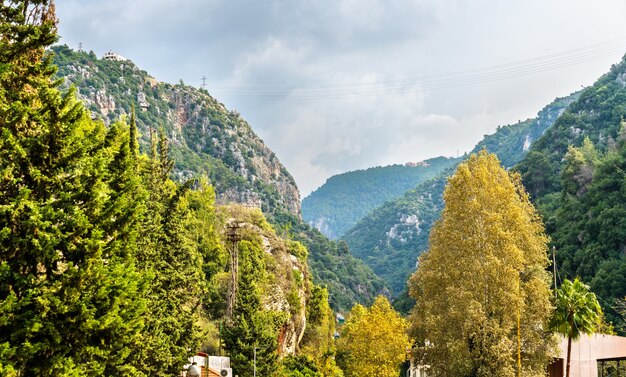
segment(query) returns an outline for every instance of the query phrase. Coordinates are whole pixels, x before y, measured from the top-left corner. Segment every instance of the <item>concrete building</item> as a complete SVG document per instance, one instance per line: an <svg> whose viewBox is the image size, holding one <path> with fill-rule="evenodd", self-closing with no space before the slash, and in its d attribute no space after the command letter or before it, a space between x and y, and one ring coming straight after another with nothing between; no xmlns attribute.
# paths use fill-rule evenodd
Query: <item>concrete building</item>
<svg viewBox="0 0 626 377"><path fill-rule="evenodd" d="M626 377L626 337L596 334L590 336L582 335L577 341L572 342L571 357L571 368L570 377L606 377L621 376ZM561 377L565 375L565 366L567 354L567 339L562 339L559 345L560 351L560 356L549 366L548 371L550 377Z"/></svg>
<svg viewBox="0 0 626 377"><path fill-rule="evenodd" d="M112 51L109 51L103 55L103 59L105 60L116 61L122 61L129 60L122 56Z"/></svg>
<svg viewBox="0 0 626 377"><path fill-rule="evenodd" d="M192 377L195 369L199 370L199 377L233 377L233 372L230 363L230 358L221 356L209 356L207 353L199 352L194 356L189 358L189 364L185 365L180 377Z"/></svg>
<svg viewBox="0 0 626 377"><path fill-rule="evenodd" d="M571 366L570 377L626 377L626 337L597 334L589 336L583 335L576 341L572 341L571 358ZM567 339L563 338L559 344L559 357L554 360L547 368L547 377L561 377L565 376L565 366L567 354ZM428 370L428 366L417 363L411 357L411 364L406 377L429 377Z"/></svg>

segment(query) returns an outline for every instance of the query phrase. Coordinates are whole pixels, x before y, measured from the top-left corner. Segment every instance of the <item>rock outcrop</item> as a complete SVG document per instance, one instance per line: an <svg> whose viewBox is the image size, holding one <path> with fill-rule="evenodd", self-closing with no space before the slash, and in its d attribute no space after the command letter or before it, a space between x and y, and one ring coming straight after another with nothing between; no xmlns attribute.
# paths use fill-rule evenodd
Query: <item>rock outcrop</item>
<svg viewBox="0 0 626 377"><path fill-rule="evenodd" d="M301 213L299 192L293 178L271 150L262 141L237 111L229 110L206 91L180 83L175 85L158 82L128 60L123 62L98 59L93 53L74 51L65 46L56 46L53 50L60 77L65 79L62 88L76 87L78 96L92 112L92 117L101 119L108 124L130 113L132 105L136 108L137 123L140 133L140 144L144 150L148 149L150 129L163 129L171 142L172 154L176 161L174 175L179 181L203 174L208 175L214 185L219 203L234 202L261 208L266 214L284 210L300 218Z"/></svg>

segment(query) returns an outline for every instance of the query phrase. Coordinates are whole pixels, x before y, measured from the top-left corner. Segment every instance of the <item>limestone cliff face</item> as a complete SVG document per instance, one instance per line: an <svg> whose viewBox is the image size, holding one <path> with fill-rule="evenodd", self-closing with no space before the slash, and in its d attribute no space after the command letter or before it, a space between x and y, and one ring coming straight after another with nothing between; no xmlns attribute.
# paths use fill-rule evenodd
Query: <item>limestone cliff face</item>
<svg viewBox="0 0 626 377"><path fill-rule="evenodd" d="M163 128L171 142L172 155L176 161L174 174L178 180L184 180L200 174L208 175L216 189L218 203L234 202L261 208L264 212L287 211L300 217L300 196L293 178L275 155L254 132L248 123L234 110L229 110L205 91L182 84L173 85L159 82L140 69L130 61L110 61L99 59L92 53L77 52L63 46L53 48L60 77L65 79L63 87L76 86L78 95L92 113L92 117L101 119L106 123L110 123L130 113L132 105L136 108L137 122L140 133L140 144L144 149L148 147L150 129Z"/></svg>
<svg viewBox="0 0 626 377"><path fill-rule="evenodd" d="M289 314L289 318L282 326L279 333L279 354L283 356L296 354L305 331L307 322L306 315L306 303L310 295L308 288L309 273L306 264L291 253L283 241L274 237L263 236L265 251L276 260L275 279L263 297L263 305L266 310L282 311Z"/></svg>
<svg viewBox="0 0 626 377"><path fill-rule="evenodd" d="M247 253L258 253L263 255L263 278L259 283L260 298L263 310L281 313L284 320L276 335L278 340L278 352L281 357L297 354L307 326L306 307L311 295L311 277L307 263L307 251L299 242L282 239L266 221L261 214L250 209L236 206L224 207L228 213L229 221L238 221L240 228L237 232L242 236L242 240L253 244L245 248Z"/></svg>

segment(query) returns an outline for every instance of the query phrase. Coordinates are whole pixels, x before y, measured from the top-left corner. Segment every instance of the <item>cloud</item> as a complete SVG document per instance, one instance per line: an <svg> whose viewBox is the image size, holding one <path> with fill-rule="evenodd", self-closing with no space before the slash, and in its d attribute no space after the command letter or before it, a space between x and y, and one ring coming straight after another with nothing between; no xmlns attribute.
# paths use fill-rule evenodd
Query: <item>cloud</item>
<svg viewBox="0 0 626 377"><path fill-rule="evenodd" d="M180 79L197 86L206 75L209 91L231 108L237 108L288 168L305 194L324 182L328 176L348 170L424 159L440 155L455 155L470 150L483 135L494 131L497 126L530 117L553 99L591 83L626 53L626 36L615 30L626 10L626 1L608 0L591 4L586 0L513 0L509 1L479 0L395 0L272 0L264 1L242 0L56 0L62 42L76 48L79 42L99 55L111 49L129 58L161 81L176 82ZM469 81L462 73L522 61L533 62L545 55L561 56L566 51L589 58L580 64L522 75L520 69L507 77L479 76L485 79ZM614 49L594 56L582 47L607 46L608 40L616 40ZM434 79L436 84L417 85Z"/></svg>

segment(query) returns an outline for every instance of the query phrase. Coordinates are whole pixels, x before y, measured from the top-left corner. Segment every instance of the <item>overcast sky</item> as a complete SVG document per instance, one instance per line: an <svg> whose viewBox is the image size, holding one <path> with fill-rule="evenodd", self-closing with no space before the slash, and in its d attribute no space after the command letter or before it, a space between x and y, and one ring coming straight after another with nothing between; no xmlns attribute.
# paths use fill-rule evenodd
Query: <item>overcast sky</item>
<svg viewBox="0 0 626 377"><path fill-rule="evenodd" d="M622 0L278 0L56 0L62 43L103 54L110 49L128 58L161 81L200 86L204 75L209 92L228 107L238 110L294 176L304 197L336 173L382 165L418 161L440 155L451 156L471 150L484 134L493 133L498 125L510 124L531 117L552 100L593 83L626 53L626 2Z"/></svg>

